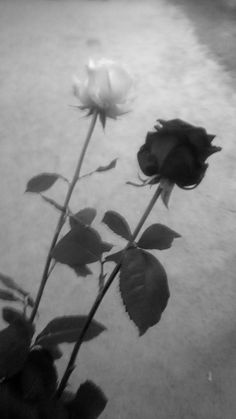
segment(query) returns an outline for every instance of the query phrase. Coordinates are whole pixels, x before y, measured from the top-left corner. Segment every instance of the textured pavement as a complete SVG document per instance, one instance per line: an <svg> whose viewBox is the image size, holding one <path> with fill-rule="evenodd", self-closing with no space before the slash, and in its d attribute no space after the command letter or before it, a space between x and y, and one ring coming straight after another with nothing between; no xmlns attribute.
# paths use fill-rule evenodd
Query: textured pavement
<svg viewBox="0 0 236 419"><path fill-rule="evenodd" d="M170 119L178 117L207 128L209 132L217 135L214 143L223 147L223 151L211 157L208 173L199 187L192 191L174 190L168 212L159 201L147 224L162 222L182 234L170 250L155 253L167 270L171 294L168 306L159 325L151 329L141 339L127 316L121 302L117 283L111 288L95 319L107 325L108 331L82 348L78 366L70 381L73 389L88 377L100 385L110 400L101 418L112 419L234 419L236 408L235 390L236 374L235 300L236 294L235 269L235 213L236 94L232 87L229 73L215 60L207 46L197 38L193 25L182 9L161 0L150 1L34 0L0 0L0 188L1 192L0 215L0 271L12 276L35 295L44 260L53 232L57 214L36 196L24 194L26 182L31 177L43 171L56 171L70 178L88 126L88 120L80 117L70 104L76 104L71 87L73 75L83 76L85 63L90 56L111 58L125 63L135 77L135 99L132 112L117 121L108 121L105 135L100 125L96 128L84 166L84 173L119 157L117 168L108 174L98 174L81 182L77 187L72 206L75 211L86 206L95 206L98 210L96 225L105 239L123 245L99 223L105 210L111 209L120 211L134 227L152 194L152 190L132 188L124 184L128 180L137 181L136 152L144 140L147 131L151 130L157 118ZM56 315L87 313L96 294L97 284L95 278L80 279L66 266L57 266L50 280L40 307L38 330ZM65 192L65 185L58 183L49 194L61 203ZM70 353L70 345L64 345L64 357L58 365L61 372Z"/></svg>

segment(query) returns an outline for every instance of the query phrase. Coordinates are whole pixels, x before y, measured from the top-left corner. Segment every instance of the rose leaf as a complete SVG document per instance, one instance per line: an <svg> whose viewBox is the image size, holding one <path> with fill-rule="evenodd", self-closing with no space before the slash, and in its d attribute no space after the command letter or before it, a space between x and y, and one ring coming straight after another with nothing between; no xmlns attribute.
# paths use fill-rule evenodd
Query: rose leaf
<svg viewBox="0 0 236 419"><path fill-rule="evenodd" d="M78 266L73 266L73 268L75 272L77 275L78 276L85 277L92 274L92 272L88 267L87 265L76 265Z"/></svg>
<svg viewBox="0 0 236 419"><path fill-rule="evenodd" d="M109 252L113 247L114 246L110 243L106 242L102 242L102 251L105 252Z"/></svg>
<svg viewBox="0 0 236 419"><path fill-rule="evenodd" d="M21 372L21 384L23 396L24 399L30 401L36 401L46 397L51 398L56 391L57 381L57 374L56 369L54 365L54 361L52 356L48 349L42 348L34 348L28 353L27 359Z"/></svg>
<svg viewBox="0 0 236 419"><path fill-rule="evenodd" d="M107 403L107 399L101 389L91 381L88 380L82 384L79 388L74 398L67 405L71 416L73 419L79 417L85 419L94 419L98 418L104 409Z"/></svg>
<svg viewBox="0 0 236 419"><path fill-rule="evenodd" d="M21 287L11 278L1 273L0 274L0 280L4 286L12 290L17 292L24 297L28 297L29 295L30 294ZM32 303L32 298L31 301Z"/></svg>
<svg viewBox="0 0 236 419"><path fill-rule="evenodd" d="M23 301L18 297L13 294L15 293L13 293L10 291L2 289L0 289L0 298L1 300L10 301Z"/></svg>
<svg viewBox="0 0 236 419"><path fill-rule="evenodd" d="M174 239L182 236L164 225L160 224L153 224L146 229L139 240L137 244L140 248L149 249L156 249L161 250L170 248Z"/></svg>
<svg viewBox="0 0 236 419"><path fill-rule="evenodd" d="M123 251L119 251L115 253L111 254L107 256L106 255L105 261L108 262L113 262L117 264L120 263L123 255L123 252L125 251L121 250Z"/></svg>
<svg viewBox="0 0 236 419"><path fill-rule="evenodd" d="M18 372L22 367L27 357L30 347L31 340L32 336L32 327L31 329L25 320L25 322L21 321L10 325L1 331L0 332L0 378L6 377L10 377Z"/></svg>
<svg viewBox="0 0 236 419"><path fill-rule="evenodd" d="M118 159L116 159L118 158L114 159L107 165L98 167L95 171L97 172L101 172L110 170L116 167L116 164Z"/></svg>
<svg viewBox="0 0 236 419"><path fill-rule="evenodd" d="M91 225L93 221L96 216L96 209L89 207L88 207L81 210L72 216L70 216L70 223L71 229L79 223L81 223L87 225Z"/></svg>
<svg viewBox="0 0 236 419"><path fill-rule="evenodd" d="M32 333L33 335L34 327L28 320L27 320L22 312L11 307L4 307L2 310L2 316L5 322L6 322L11 325L17 325L17 324L21 325L26 329L28 329L29 333Z"/></svg>
<svg viewBox="0 0 236 419"><path fill-rule="evenodd" d="M166 273L163 267L157 259L152 255L138 248L134 248L128 250L125 254L122 263L120 278L120 291L123 302L130 318L138 328L140 336L144 334L150 327L158 323L167 304L169 296L169 291Z"/></svg>
<svg viewBox="0 0 236 419"><path fill-rule="evenodd" d="M37 404L37 418L44 419L72 419L70 418L69 417L68 412L64 404L60 399L58 400L54 398L50 398L46 397L47 398L42 398ZM35 418L31 418L29 419L33 419Z"/></svg>
<svg viewBox="0 0 236 419"><path fill-rule="evenodd" d="M58 317L49 322L43 331L37 336L36 340L36 344L42 345L47 344L52 344L57 345L65 342L70 343L76 342L83 328L87 318L87 316L80 315L82 316L72 316ZM88 341L96 337L106 329L103 325L93 320L90 325L88 330L84 338L84 341Z"/></svg>
<svg viewBox="0 0 236 419"><path fill-rule="evenodd" d="M132 239L132 236L130 228L127 221L126 220L123 216L118 213L114 211L107 211L104 216L102 222L106 224L113 232L120 236L129 241Z"/></svg>
<svg viewBox="0 0 236 419"><path fill-rule="evenodd" d="M11 388L8 381L1 384L0 399L0 415L1 419L38 419L38 415L34 406L28 404L21 398L19 398L19 395L13 390Z"/></svg>
<svg viewBox="0 0 236 419"><path fill-rule="evenodd" d="M82 224L78 224L68 232L57 244L52 252L52 256L56 261L61 263L66 264L72 267L77 266L84 265L98 261L101 257L103 251L102 246L102 242L100 236L95 229Z"/></svg>
<svg viewBox="0 0 236 419"><path fill-rule="evenodd" d="M39 193L49 189L59 178L63 178L60 174L54 173L46 173L46 172L35 176L28 181L26 189L26 192Z"/></svg>
<svg viewBox="0 0 236 419"><path fill-rule="evenodd" d="M47 344L46 342L42 342L41 344L40 342L40 346L48 351L53 359L56 360L60 359L63 355L63 354L59 346L54 344Z"/></svg>

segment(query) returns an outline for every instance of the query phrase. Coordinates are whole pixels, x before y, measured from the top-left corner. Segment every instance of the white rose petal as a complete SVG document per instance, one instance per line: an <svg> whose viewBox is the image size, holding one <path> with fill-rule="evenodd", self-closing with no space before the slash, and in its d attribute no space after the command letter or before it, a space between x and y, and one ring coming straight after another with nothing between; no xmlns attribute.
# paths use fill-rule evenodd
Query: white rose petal
<svg viewBox="0 0 236 419"><path fill-rule="evenodd" d="M123 66L113 61L105 59L102 59L96 62L92 60L90 60L87 66L87 78L83 83L76 79L74 83L74 91L75 95L80 101L84 107L101 112L106 116L114 119L118 116L128 112L128 96L133 82L131 76Z"/></svg>
<svg viewBox="0 0 236 419"><path fill-rule="evenodd" d="M111 88L111 94L114 101L115 102L119 104L120 103L124 103L127 99L127 94L129 91L132 85L132 80L129 74L122 68L117 66L118 65L114 65L110 68L109 72L109 76Z"/></svg>
<svg viewBox="0 0 236 419"><path fill-rule="evenodd" d="M80 100L81 104L87 108L89 108L93 106L93 103L89 94L88 93L88 80L82 82L76 78L74 78L74 82L73 87L74 91L74 95Z"/></svg>

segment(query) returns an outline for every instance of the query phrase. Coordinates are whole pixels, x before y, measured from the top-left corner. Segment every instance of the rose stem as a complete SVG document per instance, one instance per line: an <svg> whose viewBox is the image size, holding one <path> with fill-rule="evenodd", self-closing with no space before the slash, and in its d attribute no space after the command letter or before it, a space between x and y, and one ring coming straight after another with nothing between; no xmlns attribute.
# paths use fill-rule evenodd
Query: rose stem
<svg viewBox="0 0 236 419"><path fill-rule="evenodd" d="M74 174L72 181L70 182L68 191L63 206L64 210L61 214L58 221L52 241L50 246L45 265L41 281L32 312L31 311L30 321L33 322L37 312L42 296L42 295L50 273L49 271L52 258L51 254L57 242L59 235L64 224L66 219L68 206L75 186L79 178L80 173L83 162L90 140L97 120L98 113L99 112L95 111L92 116L90 124L84 143Z"/></svg>
<svg viewBox="0 0 236 419"><path fill-rule="evenodd" d="M100 293L98 295L88 315L85 323L76 343L75 344L65 371L60 383L56 394L59 399L67 384L69 378L73 371L75 367L75 362L85 335L92 321L94 316L102 301L105 295L119 271L121 267L121 263L118 263L113 270ZM147 218L160 195L163 189L159 185L149 203L145 211L137 225L132 236L132 238L126 248L135 240Z"/></svg>

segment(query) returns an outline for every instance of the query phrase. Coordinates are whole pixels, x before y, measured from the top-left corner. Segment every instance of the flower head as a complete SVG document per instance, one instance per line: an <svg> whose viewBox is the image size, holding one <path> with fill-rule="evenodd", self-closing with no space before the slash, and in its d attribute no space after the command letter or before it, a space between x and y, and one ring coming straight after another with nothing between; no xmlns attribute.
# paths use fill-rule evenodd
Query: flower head
<svg viewBox="0 0 236 419"><path fill-rule="evenodd" d="M88 109L90 114L96 111L105 118L109 117L114 119L118 116L128 112L128 96L132 83L132 78L125 68L119 64L113 61L105 59L101 59L97 61L90 60L87 66L87 78L83 81L76 79L74 85L74 94L82 104L81 109Z"/></svg>
<svg viewBox="0 0 236 419"><path fill-rule="evenodd" d="M159 120L154 132L148 132L145 143L140 149L138 153L138 161L141 169L145 175L152 176L152 183L158 183L161 179L166 179L171 183L176 184L180 187L186 189L190 187L195 187L200 183L204 176L208 165L205 161L212 154L221 150L221 147L213 146L212 141L215 136L207 133L205 129L201 127L196 127L179 119L169 120L170 121Z"/></svg>

